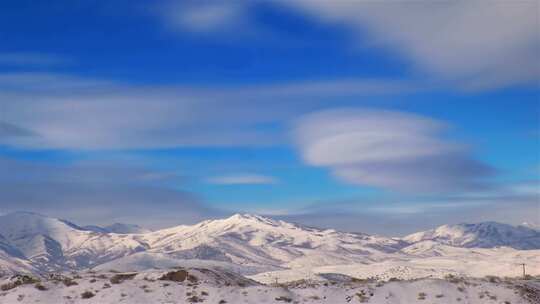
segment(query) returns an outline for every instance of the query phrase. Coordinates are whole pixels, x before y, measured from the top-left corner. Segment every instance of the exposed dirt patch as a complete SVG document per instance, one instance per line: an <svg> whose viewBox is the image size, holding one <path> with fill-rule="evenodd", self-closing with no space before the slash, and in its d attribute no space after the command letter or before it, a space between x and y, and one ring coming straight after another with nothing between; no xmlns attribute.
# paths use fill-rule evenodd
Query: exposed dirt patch
<svg viewBox="0 0 540 304"><path fill-rule="evenodd" d="M110 282L113 284L119 284L125 281L126 280L130 280L134 278L137 274L138 273L120 273L122 274L117 274L110 278Z"/></svg>
<svg viewBox="0 0 540 304"><path fill-rule="evenodd" d="M160 277L159 280L163 280L179 282L183 282L187 280L192 283L196 283L198 281L197 277L193 276L194 275L189 274L189 272L185 270L180 270L176 271L172 271L165 274Z"/></svg>

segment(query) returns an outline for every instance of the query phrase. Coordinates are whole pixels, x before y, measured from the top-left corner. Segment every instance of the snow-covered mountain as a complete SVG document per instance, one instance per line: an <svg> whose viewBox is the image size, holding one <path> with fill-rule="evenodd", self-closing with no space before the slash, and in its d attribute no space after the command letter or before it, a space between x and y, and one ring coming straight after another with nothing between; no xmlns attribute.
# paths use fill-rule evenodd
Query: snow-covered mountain
<svg viewBox="0 0 540 304"><path fill-rule="evenodd" d="M135 240L130 236L126 237L122 235L98 233L85 230L69 222L32 213L24 212L18 212L0 216L0 241L4 245L0 245L0 250L11 257L21 258L28 261L32 266L41 271L53 271L71 269L79 269L99 264L137 252L148 249L144 245Z"/></svg>
<svg viewBox="0 0 540 304"><path fill-rule="evenodd" d="M138 252L145 252L145 262L158 267L163 261L192 259L217 261L237 265L242 265L247 268L260 267L267 269L275 269L308 265L325 265L378 260L396 252L408 244L400 240L378 236L338 232L330 229L324 230L306 227L253 215L235 215L226 219L205 221L191 226L179 226L152 232L137 234L122 234L91 231L66 221L26 212L17 212L0 217L0 233L3 237L0 248L7 256L20 258L27 261L34 267L42 271L53 271L93 267L105 263L113 267L116 261L119 265L127 262L120 258L135 259L131 255Z"/></svg>
<svg viewBox="0 0 540 304"><path fill-rule="evenodd" d="M346 263L353 261L368 261L397 251L407 245L404 241L384 237L340 232L331 229L323 230L298 225L254 215L244 215L236 214L226 219L205 221L192 226L180 226L162 230L138 236L137 239L149 245L149 252L165 253L179 258L190 259L206 259L217 260L244 265L269 265L277 267L287 267L301 265L306 262L310 264Z"/></svg>
<svg viewBox="0 0 540 304"><path fill-rule="evenodd" d="M405 237L404 240L410 243L413 243L430 240L438 243L452 246L470 248L491 248L505 246L523 250L534 249L540 249L540 231L523 226L519 226L515 227L510 225L493 222L482 222L484 223L471 224L444 225L431 230L415 233Z"/></svg>
<svg viewBox="0 0 540 304"><path fill-rule="evenodd" d="M468 224L439 227L433 230L413 234L402 239L356 233L348 233L327 229L318 229L254 215L237 214L225 219L205 221L194 225L183 225L151 232L135 230L133 234L120 229L113 233L105 227L101 230L78 226L70 222L27 212L17 212L0 217L0 271L7 272L26 271L37 272L78 270L91 268L105 270L131 268L135 269L168 268L176 265L203 266L217 266L246 274L251 274L292 269L305 269L335 265L362 265L392 261L402 261L417 258L447 256L472 257L475 253L468 249L474 247L491 248L501 246L514 247L504 256L519 256L519 249L540 249L539 232L525 227L516 227L495 223ZM481 253L486 256L498 256L498 250ZM126 229L134 227L121 225L116 228Z"/></svg>

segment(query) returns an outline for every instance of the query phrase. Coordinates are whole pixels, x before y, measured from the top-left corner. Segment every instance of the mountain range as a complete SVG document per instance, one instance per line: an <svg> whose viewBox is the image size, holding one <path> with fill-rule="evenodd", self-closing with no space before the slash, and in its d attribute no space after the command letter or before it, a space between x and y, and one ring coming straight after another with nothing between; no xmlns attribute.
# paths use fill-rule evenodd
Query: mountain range
<svg viewBox="0 0 540 304"><path fill-rule="evenodd" d="M402 238L393 238L375 235L341 232L331 229L318 229L255 215L237 214L225 219L209 220L193 225L183 225L155 231L147 230L138 226L117 224L109 227L88 226L82 227L67 221L27 212L17 212L0 216L0 273L26 272L39 273L94 269L108 269L128 270L170 267L187 264L194 265L205 264L227 268L248 275L338 265L365 264L407 260L415 258L451 255L463 257L474 256L479 254L512 256L540 249L540 231L532 228L491 222L472 224L444 225L435 229L412 234Z"/></svg>

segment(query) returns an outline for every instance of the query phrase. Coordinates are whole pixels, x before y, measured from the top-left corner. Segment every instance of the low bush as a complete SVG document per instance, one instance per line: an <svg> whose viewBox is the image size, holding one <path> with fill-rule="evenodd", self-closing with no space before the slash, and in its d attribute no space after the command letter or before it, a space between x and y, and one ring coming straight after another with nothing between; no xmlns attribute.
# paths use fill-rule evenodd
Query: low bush
<svg viewBox="0 0 540 304"><path fill-rule="evenodd" d="M22 285L31 284L35 284L41 282L37 278L27 275L17 275L12 277L12 281L9 282L2 285L0 285L0 290L2 291L6 291L17 287Z"/></svg>
<svg viewBox="0 0 540 304"><path fill-rule="evenodd" d="M113 284L119 284L125 281L126 280L130 280L134 278L137 274L138 273L124 273L122 274L116 274L112 277L110 278L110 282Z"/></svg>
<svg viewBox="0 0 540 304"><path fill-rule="evenodd" d="M35 286L35 288L41 291L45 291L48 289L45 286L40 283L36 283Z"/></svg>
<svg viewBox="0 0 540 304"><path fill-rule="evenodd" d="M78 285L78 283L71 278L67 277L63 279L62 282L66 287Z"/></svg>
<svg viewBox="0 0 540 304"><path fill-rule="evenodd" d="M275 300L278 301L282 301L288 303L292 302L292 299L284 296L279 296L281 297L276 297Z"/></svg>
<svg viewBox="0 0 540 304"><path fill-rule="evenodd" d="M185 270L180 270L176 271L172 271L162 275L159 279L160 280L172 281L177 282L183 282L187 279L188 275L188 272Z"/></svg>
<svg viewBox="0 0 540 304"><path fill-rule="evenodd" d="M82 299L88 299L93 297L96 295L92 292L90 291L86 291L82 293L81 296Z"/></svg>

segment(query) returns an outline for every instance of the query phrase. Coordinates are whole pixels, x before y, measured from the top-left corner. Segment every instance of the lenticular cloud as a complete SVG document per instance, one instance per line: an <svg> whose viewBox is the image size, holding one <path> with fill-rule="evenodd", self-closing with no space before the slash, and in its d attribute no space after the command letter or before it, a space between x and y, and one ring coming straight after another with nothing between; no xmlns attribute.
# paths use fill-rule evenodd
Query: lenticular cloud
<svg viewBox="0 0 540 304"><path fill-rule="evenodd" d="M295 141L305 162L311 165L329 167L334 175L340 179L353 184L372 186L401 191L419 191L432 192L483 187L479 180L491 174L492 169L469 156L467 146L446 140L442 134L449 128L444 123L428 118L401 112L353 109L342 109L319 112L305 116L297 121L294 132Z"/></svg>

